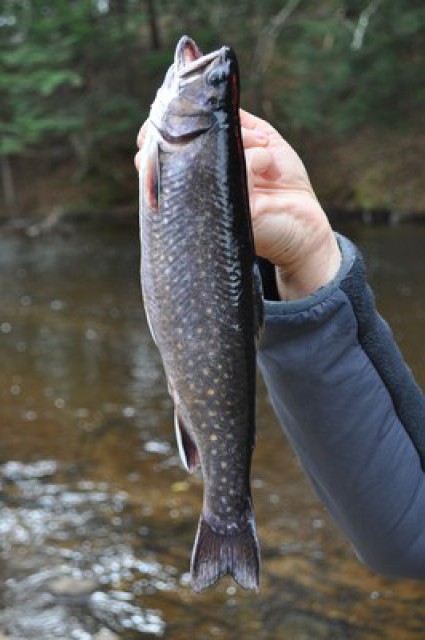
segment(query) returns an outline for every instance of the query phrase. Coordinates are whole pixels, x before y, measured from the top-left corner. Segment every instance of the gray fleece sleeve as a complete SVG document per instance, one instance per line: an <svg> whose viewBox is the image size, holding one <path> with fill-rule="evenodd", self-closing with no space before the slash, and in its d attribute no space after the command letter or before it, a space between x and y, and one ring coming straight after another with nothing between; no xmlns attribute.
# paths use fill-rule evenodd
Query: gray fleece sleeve
<svg viewBox="0 0 425 640"><path fill-rule="evenodd" d="M425 396L415 382L396 345L390 330L376 310L372 293L366 282L362 259L354 246L344 237L338 236L343 259L341 269L333 282L306 299L294 302L265 301L265 328L259 350L259 364L278 418L319 496L352 543L359 557L375 571L388 575L425 579Z"/></svg>

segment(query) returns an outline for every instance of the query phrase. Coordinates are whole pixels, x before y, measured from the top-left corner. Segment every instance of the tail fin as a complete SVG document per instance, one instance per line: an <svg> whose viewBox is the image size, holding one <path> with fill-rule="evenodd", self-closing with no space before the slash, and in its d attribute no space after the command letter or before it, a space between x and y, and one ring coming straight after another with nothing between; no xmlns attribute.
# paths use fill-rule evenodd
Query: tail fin
<svg viewBox="0 0 425 640"><path fill-rule="evenodd" d="M242 531L230 534L216 533L201 514L197 533L192 554L191 567L191 584L194 591L200 591L216 582L224 575L230 574L242 588L259 590L259 571L260 567L259 548L255 530L254 517L250 518Z"/></svg>

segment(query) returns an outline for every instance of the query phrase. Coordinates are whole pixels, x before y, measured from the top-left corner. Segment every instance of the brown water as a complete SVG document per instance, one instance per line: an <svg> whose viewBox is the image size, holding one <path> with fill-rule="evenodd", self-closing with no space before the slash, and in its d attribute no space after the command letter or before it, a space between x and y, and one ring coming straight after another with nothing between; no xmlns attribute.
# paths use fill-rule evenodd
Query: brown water
<svg viewBox="0 0 425 640"><path fill-rule="evenodd" d="M406 640L425 638L425 582L383 580L362 567L316 499L275 421L261 386L258 401L258 442L254 460L253 485L263 560L261 594L244 593L228 579L200 595L193 595L187 586L189 561L201 500L200 478L186 476L177 458L172 425L171 404L166 391L160 361L146 327L139 294L137 228L99 228L82 226L65 228L46 234L4 234L0 238L1 449L0 454L0 638L86 640L129 639L156 636L174 639L241 638L315 640L387 639ZM425 386L425 348L423 340L425 313L425 227L395 228L352 227L346 230L364 250L380 307L395 330L401 346L420 383Z"/></svg>

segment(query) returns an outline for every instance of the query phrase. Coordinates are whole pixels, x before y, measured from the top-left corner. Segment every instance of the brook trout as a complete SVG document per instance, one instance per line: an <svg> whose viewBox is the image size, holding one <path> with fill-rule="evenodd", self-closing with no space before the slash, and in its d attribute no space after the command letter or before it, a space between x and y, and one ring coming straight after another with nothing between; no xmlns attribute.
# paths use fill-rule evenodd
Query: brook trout
<svg viewBox="0 0 425 640"><path fill-rule="evenodd" d="M250 469L255 437L255 399L256 339L262 319L262 298L260 282L256 267L247 188L245 163L239 118L239 76L236 56L228 46L204 56L192 40L185 36L177 44L174 63L170 68L151 108L140 168L141 277L144 303L151 332L162 358L170 394L174 402L176 435L183 463L189 473L201 467L204 484L203 506L191 560L192 587L196 592L214 583L223 575L229 574L245 589L257 589L259 582L259 554L250 486Z"/></svg>

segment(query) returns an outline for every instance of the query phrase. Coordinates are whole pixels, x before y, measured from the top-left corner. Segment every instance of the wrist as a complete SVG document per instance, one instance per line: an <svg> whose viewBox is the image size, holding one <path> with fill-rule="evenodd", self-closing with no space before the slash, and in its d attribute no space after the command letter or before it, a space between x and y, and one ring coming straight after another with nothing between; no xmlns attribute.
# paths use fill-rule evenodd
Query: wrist
<svg viewBox="0 0 425 640"><path fill-rule="evenodd" d="M325 236L324 240L319 243L316 249L312 249L306 254L297 267L293 266L290 270L287 265L275 265L276 279L277 288L279 296L282 301L298 300L304 298L330 283L336 277L341 265L341 252L335 236L329 226L329 231Z"/></svg>

